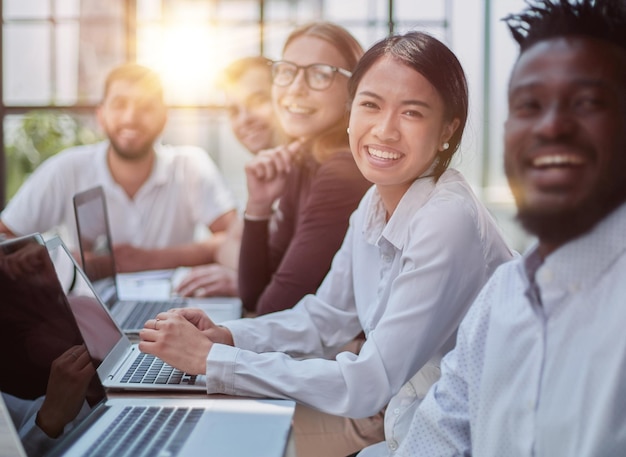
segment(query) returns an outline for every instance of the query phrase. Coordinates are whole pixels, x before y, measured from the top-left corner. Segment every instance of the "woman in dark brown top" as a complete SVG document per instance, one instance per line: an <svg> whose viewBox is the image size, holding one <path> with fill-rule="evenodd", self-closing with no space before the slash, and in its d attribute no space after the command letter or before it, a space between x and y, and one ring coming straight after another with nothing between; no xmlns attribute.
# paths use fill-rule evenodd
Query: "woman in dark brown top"
<svg viewBox="0 0 626 457"><path fill-rule="evenodd" d="M264 314L292 307L305 295L315 291L328 271L333 257L340 246L348 226L348 219L370 184L361 175L350 153L346 131L348 123L347 104L347 81L363 51L359 44L345 29L331 23L313 23L294 30L283 47L283 60L272 63L272 95L275 112L285 132L297 140L288 145L261 152L246 167L248 194L239 266L239 292L246 310Z"/></svg>

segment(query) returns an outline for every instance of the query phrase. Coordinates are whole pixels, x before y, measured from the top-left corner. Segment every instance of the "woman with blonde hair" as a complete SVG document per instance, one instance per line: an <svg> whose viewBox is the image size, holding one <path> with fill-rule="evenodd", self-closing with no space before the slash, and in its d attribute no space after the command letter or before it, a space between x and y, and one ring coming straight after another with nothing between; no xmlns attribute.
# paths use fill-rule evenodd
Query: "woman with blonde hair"
<svg viewBox="0 0 626 457"><path fill-rule="evenodd" d="M370 184L361 175L350 152L346 130L348 123L348 78L363 53L361 46L349 32L338 25L326 22L315 22L295 29L289 36L284 46L282 60L272 62L272 96L275 114L284 132L295 141L290 144L261 152L246 165L248 192L239 264L239 292L246 309L259 315L290 308L306 294L315 292L329 269L332 258L340 246L348 226L348 219Z"/></svg>

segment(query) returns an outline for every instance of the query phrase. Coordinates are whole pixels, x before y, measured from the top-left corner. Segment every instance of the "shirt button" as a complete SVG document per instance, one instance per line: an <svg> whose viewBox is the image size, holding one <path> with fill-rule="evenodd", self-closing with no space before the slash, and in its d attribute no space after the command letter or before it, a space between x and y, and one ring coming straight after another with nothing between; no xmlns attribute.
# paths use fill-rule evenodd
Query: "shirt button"
<svg viewBox="0 0 626 457"><path fill-rule="evenodd" d="M394 451L397 450L398 446L398 443L394 440L390 440L388 444L390 450Z"/></svg>
<svg viewBox="0 0 626 457"><path fill-rule="evenodd" d="M569 292L573 294L578 292L580 288L578 284L576 283L574 283L569 286Z"/></svg>
<svg viewBox="0 0 626 457"><path fill-rule="evenodd" d="M394 412L395 415L399 415L400 413L400 408L395 408L393 412Z"/></svg>
<svg viewBox="0 0 626 457"><path fill-rule="evenodd" d="M549 283L550 282L553 280L553 272L549 269L546 268L540 272L540 279L544 281Z"/></svg>

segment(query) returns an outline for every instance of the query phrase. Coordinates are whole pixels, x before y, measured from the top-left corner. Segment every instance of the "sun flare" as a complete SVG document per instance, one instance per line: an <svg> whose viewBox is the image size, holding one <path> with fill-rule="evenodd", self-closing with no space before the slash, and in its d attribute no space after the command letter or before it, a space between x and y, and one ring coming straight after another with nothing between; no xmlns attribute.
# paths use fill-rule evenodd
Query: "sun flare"
<svg viewBox="0 0 626 457"><path fill-rule="evenodd" d="M229 57L223 47L219 46L219 38L217 33L207 26L195 25L177 25L168 27L155 27L147 29L139 44L140 50L139 54L143 62L156 70L162 77L166 92L167 101L176 104L201 104L214 102L216 97L215 84L219 71L228 63Z"/></svg>

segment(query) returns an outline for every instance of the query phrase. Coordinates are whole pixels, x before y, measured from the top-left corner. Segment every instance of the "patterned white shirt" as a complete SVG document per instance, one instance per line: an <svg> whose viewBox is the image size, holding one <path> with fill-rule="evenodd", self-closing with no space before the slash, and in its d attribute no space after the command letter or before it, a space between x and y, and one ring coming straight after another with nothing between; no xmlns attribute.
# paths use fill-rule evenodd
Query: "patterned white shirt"
<svg viewBox="0 0 626 457"><path fill-rule="evenodd" d="M447 456L514 457L518 456L557 457L609 457L626 455L626 203L595 226L591 231L556 250L542 262L535 248L523 259L502 266L484 288L459 328L457 347L442 360L442 377L431 389L415 415L407 438L397 453L402 456Z"/></svg>

